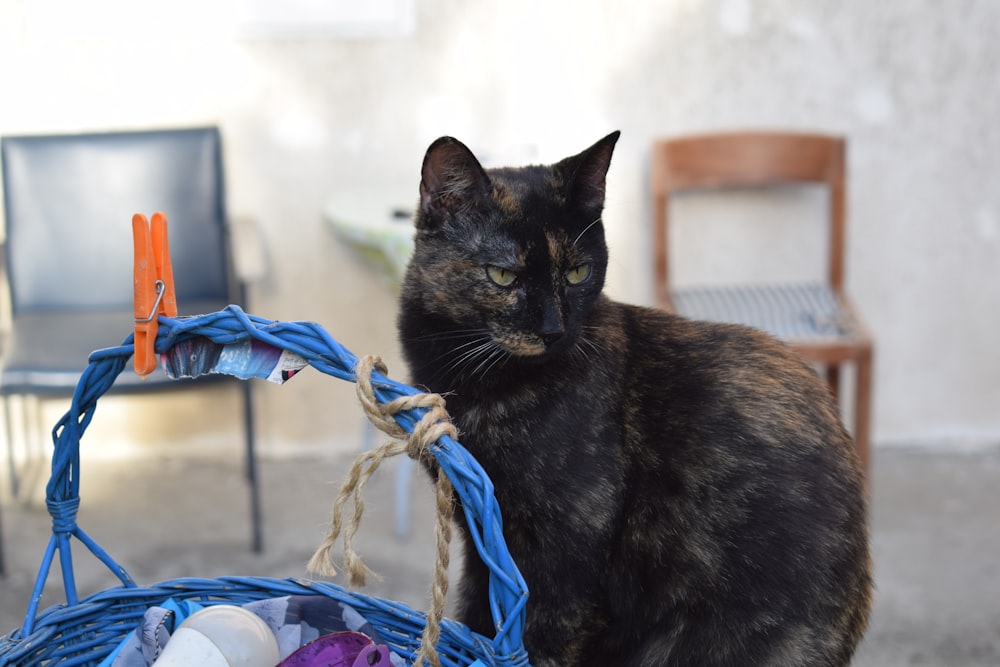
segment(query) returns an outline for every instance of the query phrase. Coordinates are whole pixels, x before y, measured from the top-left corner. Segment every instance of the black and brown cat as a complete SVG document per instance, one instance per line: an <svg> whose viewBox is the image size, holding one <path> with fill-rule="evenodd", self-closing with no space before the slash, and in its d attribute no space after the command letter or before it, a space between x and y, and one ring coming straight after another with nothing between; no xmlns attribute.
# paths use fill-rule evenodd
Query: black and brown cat
<svg viewBox="0 0 1000 667"><path fill-rule="evenodd" d="M864 490L858 460L828 391L816 373L770 336L744 327L691 321L657 310L616 303L602 293L609 256L602 222L606 177L618 133L613 133L579 154L552 165L485 170L466 146L447 136L430 145L423 164L414 252L402 288L398 330L414 383L444 395L465 446L490 474L503 515L505 539L529 586L525 643L534 666L828 666L848 664L868 622L872 588ZM485 569L468 540L458 618L479 632L493 636Z"/></svg>

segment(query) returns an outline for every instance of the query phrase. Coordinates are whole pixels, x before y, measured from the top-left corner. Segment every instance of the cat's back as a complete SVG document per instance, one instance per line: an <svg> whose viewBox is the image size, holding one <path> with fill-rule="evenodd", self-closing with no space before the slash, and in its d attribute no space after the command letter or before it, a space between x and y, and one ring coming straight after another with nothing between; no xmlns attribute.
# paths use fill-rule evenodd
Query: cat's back
<svg viewBox="0 0 1000 667"><path fill-rule="evenodd" d="M638 609L652 617L671 617L663 600L679 601L690 612L702 599L706 610L724 608L751 618L809 618L802 632L827 633L830 646L853 646L865 626L870 604L870 571L864 486L851 438L842 425L826 384L786 346L765 333L741 326L692 321L669 313L607 301L595 313L623 366L623 448L628 492L625 516L657 517L627 528L619 543L622 564L616 589L647 591L661 586L660 594L620 600L623 609ZM794 647L794 632L788 632L789 642L788 655L817 644L813 640ZM761 610L747 603L755 598L769 601ZM670 554L671 564L663 571L663 554ZM635 581L636 573L646 573L647 581Z"/></svg>
<svg viewBox="0 0 1000 667"><path fill-rule="evenodd" d="M739 325L690 320L658 309L607 302L604 316L614 348L624 351L622 362L627 376L628 391L635 400L641 400L657 418L657 412L668 421L658 426L667 426L676 418L676 426L690 427L709 421L737 422L749 430L752 437L773 446L805 446L829 443L836 449L852 450L851 438L842 425L828 387L815 371L798 357L788 346L765 332Z"/></svg>
<svg viewBox="0 0 1000 667"><path fill-rule="evenodd" d="M854 503L861 509L864 499L862 475L851 437L843 425L830 391L824 380L786 345L765 332L740 325L694 321L660 310L610 302L605 305L609 334L620 357L626 448L646 446L657 450L660 461L711 466L719 484L728 469L759 475L752 489L764 483L775 487L767 492L783 501L781 483L791 488L809 482L815 497L822 481L823 495L836 495L835 504Z"/></svg>

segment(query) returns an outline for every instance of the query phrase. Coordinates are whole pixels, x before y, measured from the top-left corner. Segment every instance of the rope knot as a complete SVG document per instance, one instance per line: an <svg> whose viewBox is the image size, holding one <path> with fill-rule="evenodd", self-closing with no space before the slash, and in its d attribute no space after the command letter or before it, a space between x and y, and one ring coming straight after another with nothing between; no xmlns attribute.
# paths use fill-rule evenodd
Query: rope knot
<svg viewBox="0 0 1000 667"><path fill-rule="evenodd" d="M76 518L80 503L79 496L61 501L46 499L46 506L52 518L53 524L53 532L57 534L64 533L72 533L76 528Z"/></svg>
<svg viewBox="0 0 1000 667"><path fill-rule="evenodd" d="M439 394L425 393L399 397L384 404L378 400L372 380L373 371L386 377L388 370L381 358L370 355L361 359L355 368L358 397L368 418L376 427L394 438L360 455L354 462L334 503L331 527L326 537L307 565L308 571L321 576L333 576L337 573L332 563L334 544L343 531L343 557L349 585L356 587L364 586L368 576L378 576L363 563L353 546L364 509L363 490L368 481L385 459L405 453L416 461L429 462L433 457L428 448L444 435L457 439L458 433L445 408L445 400ZM415 665L424 660L437 667L441 664L435 648L439 636L448 585L447 573L451 532L451 522L454 512L453 488L446 474L438 470L436 492L437 512L435 532L436 538L436 553L434 577L431 592L431 604L421 642L421 648L414 660ZM425 413L409 432L396 421L395 414L424 408ZM348 499L353 502L354 512L350 523L344 528L343 511Z"/></svg>
<svg viewBox="0 0 1000 667"><path fill-rule="evenodd" d="M369 355L360 360L355 369L358 396L368 418L378 429L399 440L405 440L405 451L412 458L419 461L428 458L427 448L445 434L457 440L458 433L445 408L445 400L440 394L424 393L399 397L386 403L378 402L372 380L372 373L376 371L387 376L387 368L381 358ZM429 410L414 427L411 434L396 421L395 414L418 409ZM404 449L394 448L390 456L401 454Z"/></svg>

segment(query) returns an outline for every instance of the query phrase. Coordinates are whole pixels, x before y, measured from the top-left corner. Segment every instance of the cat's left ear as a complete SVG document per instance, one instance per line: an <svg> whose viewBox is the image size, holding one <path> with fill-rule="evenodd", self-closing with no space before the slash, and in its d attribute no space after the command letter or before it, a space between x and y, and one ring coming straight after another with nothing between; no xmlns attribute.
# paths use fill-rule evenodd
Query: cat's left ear
<svg viewBox="0 0 1000 667"><path fill-rule="evenodd" d="M606 179L615 145L620 135L620 131L615 131L598 141L594 145L577 155L566 159L559 163L558 167L564 174L570 200L587 209L602 209L605 201Z"/></svg>
<svg viewBox="0 0 1000 667"><path fill-rule="evenodd" d="M440 137L428 149L423 162L420 187L420 213L417 226L434 226L486 199L489 192L489 180L483 168L468 147L453 137Z"/></svg>

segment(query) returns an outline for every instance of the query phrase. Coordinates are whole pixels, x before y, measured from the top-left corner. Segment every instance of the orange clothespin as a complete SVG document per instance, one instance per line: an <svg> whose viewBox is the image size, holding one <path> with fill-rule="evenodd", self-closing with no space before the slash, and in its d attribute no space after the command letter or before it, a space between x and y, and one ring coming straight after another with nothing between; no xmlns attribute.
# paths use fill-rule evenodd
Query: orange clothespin
<svg viewBox="0 0 1000 667"><path fill-rule="evenodd" d="M167 233L167 217L162 213L153 213L151 225L144 214L138 213L133 216L132 222L134 245L134 310L135 324L134 347L134 369L137 374L144 377L155 370L157 363L154 345L158 330L158 316L162 314L169 317L177 317L177 307Z"/></svg>

